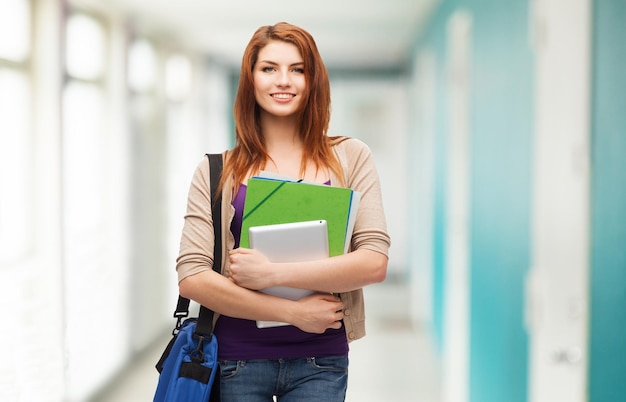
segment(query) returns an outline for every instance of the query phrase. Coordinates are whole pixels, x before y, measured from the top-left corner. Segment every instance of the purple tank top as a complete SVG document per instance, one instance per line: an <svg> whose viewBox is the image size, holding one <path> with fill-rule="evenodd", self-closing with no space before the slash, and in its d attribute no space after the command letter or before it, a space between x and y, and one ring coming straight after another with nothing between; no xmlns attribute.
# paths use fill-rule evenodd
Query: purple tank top
<svg viewBox="0 0 626 402"><path fill-rule="evenodd" d="M256 327L256 321L233 318L221 315L216 324L214 332L219 340L219 359L226 360L242 360L313 357L322 357L342 355L347 356L349 350L344 326L337 330L329 329L323 334L313 334L304 332L294 326L286 326L260 329ZM232 203L235 209L235 215L231 224L231 230L235 239L235 248L239 247L239 241L244 204L247 187L242 184Z"/></svg>

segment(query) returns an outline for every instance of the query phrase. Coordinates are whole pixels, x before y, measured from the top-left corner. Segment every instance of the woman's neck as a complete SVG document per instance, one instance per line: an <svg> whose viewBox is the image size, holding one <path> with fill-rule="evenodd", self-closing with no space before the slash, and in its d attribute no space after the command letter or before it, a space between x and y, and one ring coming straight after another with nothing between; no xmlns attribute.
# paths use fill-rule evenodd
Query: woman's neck
<svg viewBox="0 0 626 402"><path fill-rule="evenodd" d="M288 152L297 152L301 153L302 147L300 136L298 134L296 120L294 117L280 117L269 115L264 115L261 122L263 134L266 147L269 154L277 153L280 154Z"/></svg>
<svg viewBox="0 0 626 402"><path fill-rule="evenodd" d="M309 160L304 168L304 172L301 171L304 146L297 130L297 120L295 116L283 117L268 115L262 117L262 128L266 149L271 159L267 161L264 170L274 172L284 176L322 183L328 181L329 177L328 168L318 169L313 162Z"/></svg>

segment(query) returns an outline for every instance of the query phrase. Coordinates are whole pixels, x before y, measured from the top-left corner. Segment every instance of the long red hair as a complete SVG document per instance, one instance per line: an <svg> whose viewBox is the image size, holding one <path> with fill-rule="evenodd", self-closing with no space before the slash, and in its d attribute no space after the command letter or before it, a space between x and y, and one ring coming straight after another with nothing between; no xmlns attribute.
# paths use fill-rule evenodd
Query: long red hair
<svg viewBox="0 0 626 402"><path fill-rule="evenodd" d="M283 41L297 46L304 63L304 72L306 89L298 117L298 131L304 146L300 175L303 176L308 160L313 161L317 168L326 167L343 180L339 163L332 151L332 145L344 139L339 137L328 137L327 132L330 119L330 86L328 73L312 36L303 29L284 22L271 26L262 26L253 35L245 50L242 61L238 89L234 105L234 113L236 142L225 163L222 185L226 177L233 177L236 190L248 173L254 174L264 168L269 156L266 149L259 118L260 112L255 96L253 73L260 51L271 41Z"/></svg>

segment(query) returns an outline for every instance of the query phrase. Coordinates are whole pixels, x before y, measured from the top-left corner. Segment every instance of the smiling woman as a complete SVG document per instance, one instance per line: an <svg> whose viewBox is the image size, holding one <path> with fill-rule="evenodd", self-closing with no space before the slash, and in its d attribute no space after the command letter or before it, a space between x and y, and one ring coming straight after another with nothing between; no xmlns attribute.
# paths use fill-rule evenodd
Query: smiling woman
<svg viewBox="0 0 626 402"><path fill-rule="evenodd" d="M234 111L238 140L243 146L241 150L237 147L233 150L232 163L226 163L227 174L231 168L236 182L244 182L248 175L262 168L267 169L271 167L278 173L315 181L325 182L328 176L323 178L324 172L317 169L323 165L339 177L339 184L344 184L338 161L333 157L329 144L319 140L327 132L330 119L330 86L328 74L313 37L307 32L290 24L283 23L270 27L261 27L254 34L243 57L239 86ZM271 76L280 77L268 79L266 91L268 95L281 93L294 94L299 108L287 113L286 118L278 121L261 106L266 99L258 98L256 68L266 70L270 66ZM285 161L283 168L277 166L277 161L269 155L275 144L273 140L283 135L292 137L297 134L298 142L292 143L288 149L274 151L299 158L302 153L304 159ZM293 82L286 82L275 64L282 63L282 74L290 77ZM262 126L271 121L278 123L272 128ZM305 176L307 164L310 164L309 174L314 177ZM285 84L290 86L289 91L285 90ZM303 147L309 150L303 155ZM273 56L276 60L267 59ZM278 131L289 131L282 134Z"/></svg>
<svg viewBox="0 0 626 402"><path fill-rule="evenodd" d="M387 232L377 171L369 148L357 139L327 136L330 114L330 86L327 71L311 35L301 28L284 22L271 26L263 26L255 32L244 53L237 96L235 102L236 146L224 154L224 168L219 185L222 199L222 227L231 229L222 234L222 255L227 256L220 267L222 275L213 270L213 246L216 242L213 230L208 179L211 175L206 159L199 164L193 177L177 263L180 294L214 311L218 317L214 332L219 340L221 401L269 401L274 397L279 401L343 401L346 395L348 372L348 342L365 336L363 287L384 280L387 268L387 256L390 240ZM257 250L239 247L248 178L259 173L260 169L285 176L296 177L323 185L350 187L362 195L348 253L314 261L274 263ZM316 289L315 293L295 301L257 292L261 287L284 286L303 289ZM256 321L279 321L290 325L271 328L258 328Z"/></svg>

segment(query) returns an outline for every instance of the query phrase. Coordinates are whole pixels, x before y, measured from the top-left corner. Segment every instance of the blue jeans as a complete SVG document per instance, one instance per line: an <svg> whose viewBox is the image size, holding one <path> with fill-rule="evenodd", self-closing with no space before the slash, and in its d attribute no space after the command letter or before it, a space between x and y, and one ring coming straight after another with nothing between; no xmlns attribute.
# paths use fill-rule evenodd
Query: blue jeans
<svg viewBox="0 0 626 402"><path fill-rule="evenodd" d="M279 359L265 359L242 361L220 361L221 377L221 402L271 402L276 395L276 400L282 402L336 402L341 402L345 400L348 376L348 356L336 356L320 358Z"/></svg>

